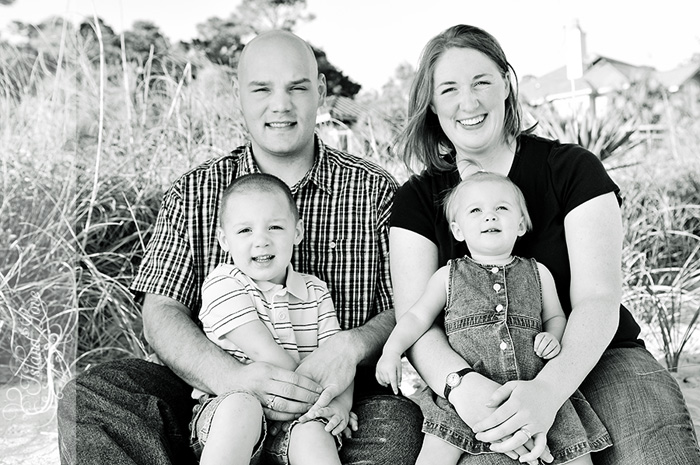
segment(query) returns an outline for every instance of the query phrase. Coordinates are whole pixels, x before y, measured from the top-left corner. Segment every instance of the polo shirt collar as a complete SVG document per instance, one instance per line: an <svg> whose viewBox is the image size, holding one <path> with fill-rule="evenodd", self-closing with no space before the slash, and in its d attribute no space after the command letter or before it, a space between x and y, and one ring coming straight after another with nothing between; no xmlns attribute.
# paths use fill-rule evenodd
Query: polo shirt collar
<svg viewBox="0 0 700 465"><path fill-rule="evenodd" d="M330 195L332 195L331 182L331 169L328 158L327 152L327 148L317 133L314 134L315 142L315 158L312 167L295 186L292 186L292 192L295 192L302 188L308 182L312 182L320 189ZM240 164L237 176L241 176L245 174L256 173L261 172L253 156L252 143L248 141L239 157Z"/></svg>
<svg viewBox="0 0 700 465"><path fill-rule="evenodd" d="M285 284L282 287L287 289L288 292L296 297L300 300L304 301L308 300L308 290L306 286L306 282L302 275L294 270L292 265L290 263L287 268L287 276ZM280 285L267 281L259 281L250 279L254 286L263 292L267 292Z"/></svg>

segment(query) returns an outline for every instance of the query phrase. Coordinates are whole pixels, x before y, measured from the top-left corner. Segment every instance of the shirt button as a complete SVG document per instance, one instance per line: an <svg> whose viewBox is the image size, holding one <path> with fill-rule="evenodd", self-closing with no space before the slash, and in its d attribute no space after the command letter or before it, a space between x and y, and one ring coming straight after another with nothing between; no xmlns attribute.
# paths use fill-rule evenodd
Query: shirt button
<svg viewBox="0 0 700 465"><path fill-rule="evenodd" d="M495 274L499 272L499 268L497 267L493 267L491 270L492 273Z"/></svg>
<svg viewBox="0 0 700 465"><path fill-rule="evenodd" d="M501 289L501 285L498 283L497 283L493 285L493 289L497 292Z"/></svg>
<svg viewBox="0 0 700 465"><path fill-rule="evenodd" d="M284 312L280 312L277 314L278 320L282 321L286 318L286 314Z"/></svg>
<svg viewBox="0 0 700 465"><path fill-rule="evenodd" d="M334 249L336 246L336 242L332 241L329 244L329 248Z"/></svg>
<svg viewBox="0 0 700 465"><path fill-rule="evenodd" d="M501 312L504 308L505 307L501 304L498 304L495 308L495 309L497 312Z"/></svg>
<svg viewBox="0 0 700 465"><path fill-rule="evenodd" d="M508 346L506 342L504 341L502 341L499 347L500 347L500 349L504 351Z"/></svg>

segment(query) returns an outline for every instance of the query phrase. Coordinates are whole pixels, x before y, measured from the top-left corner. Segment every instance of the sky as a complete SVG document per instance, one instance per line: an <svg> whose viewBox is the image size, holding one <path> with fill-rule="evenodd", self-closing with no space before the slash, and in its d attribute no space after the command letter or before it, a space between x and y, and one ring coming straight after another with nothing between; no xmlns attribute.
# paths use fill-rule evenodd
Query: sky
<svg viewBox="0 0 700 465"><path fill-rule="evenodd" d="M532 75L539 76L565 65L565 27L576 20L586 35L586 48L589 56L604 56L637 65L649 65L661 70L668 70L686 61L695 53L700 53L700 28L697 22L697 0L666 0L662 2L631 0L489 0L307 0L307 11L317 16L313 21L298 26L295 32L315 46L324 50L333 64L366 89L378 89L390 79L399 65L406 62L416 67L422 48L430 38L452 25L460 23L475 25L488 31L498 39L519 76ZM52 15L60 15L77 21L95 12L118 32L131 26L135 20L152 20L171 41L192 39L196 34L196 25L213 16L227 18L241 0L197 0L193 2L180 2L169 0L16 0L13 6L0 6L0 31L12 20L39 22Z"/></svg>

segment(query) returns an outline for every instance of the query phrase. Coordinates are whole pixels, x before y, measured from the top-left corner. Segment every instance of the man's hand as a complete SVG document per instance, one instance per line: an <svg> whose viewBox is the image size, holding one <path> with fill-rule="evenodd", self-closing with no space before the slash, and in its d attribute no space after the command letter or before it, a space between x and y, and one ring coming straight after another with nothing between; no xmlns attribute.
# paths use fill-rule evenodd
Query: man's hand
<svg viewBox="0 0 700 465"><path fill-rule="evenodd" d="M384 386L391 386L394 394L398 394L398 390L401 382L402 372L401 355L393 352L384 352L377 363L376 370L376 378L379 383Z"/></svg>
<svg viewBox="0 0 700 465"><path fill-rule="evenodd" d="M296 371L298 375L311 379L324 388L320 396L314 405L315 409L328 406L333 399L343 392L353 383L356 372L356 364L351 356L353 349L345 344L347 340L344 336L344 332L339 332L324 343L301 361Z"/></svg>
<svg viewBox="0 0 700 465"><path fill-rule="evenodd" d="M553 358L560 353L561 349L560 343L554 335L548 332L541 332L535 337L534 344L534 350L536 355L541 358L547 360Z"/></svg>
<svg viewBox="0 0 700 465"><path fill-rule="evenodd" d="M263 406L266 417L272 420L286 421L298 418L302 414L308 411L311 406L317 401L322 390L321 386L309 378L300 374L286 370L264 362L254 362L241 368L240 375L236 381L241 386L255 395Z"/></svg>

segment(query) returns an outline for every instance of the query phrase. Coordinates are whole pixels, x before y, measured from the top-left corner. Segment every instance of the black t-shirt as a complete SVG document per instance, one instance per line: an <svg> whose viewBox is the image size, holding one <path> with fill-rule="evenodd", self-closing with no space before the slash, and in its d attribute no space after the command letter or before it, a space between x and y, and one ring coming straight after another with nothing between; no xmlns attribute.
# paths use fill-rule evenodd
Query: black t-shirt
<svg viewBox="0 0 700 465"><path fill-rule="evenodd" d="M597 157L578 145L564 144L531 135L521 135L518 140L518 147L508 177L522 190L534 228L516 242L513 254L524 257L532 257L547 267L553 275L562 306L567 316L571 311L569 292L571 276L564 227L564 218L572 210L583 203L603 194L614 192L620 201L619 188L607 174L603 165ZM423 172L410 178L397 192L392 210L391 225L418 233L436 244L438 248L438 266L444 266L449 259L469 255L466 243L457 241L452 235L443 208L444 196L461 180L456 168L449 171ZM619 327L610 347L630 346L643 343L638 339L640 328L628 310L621 305Z"/></svg>

